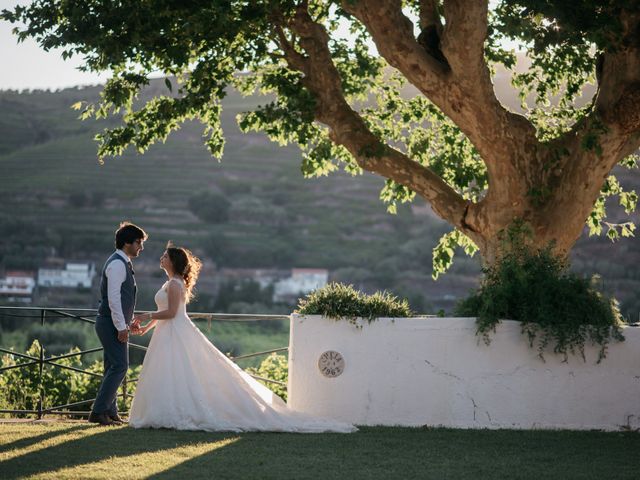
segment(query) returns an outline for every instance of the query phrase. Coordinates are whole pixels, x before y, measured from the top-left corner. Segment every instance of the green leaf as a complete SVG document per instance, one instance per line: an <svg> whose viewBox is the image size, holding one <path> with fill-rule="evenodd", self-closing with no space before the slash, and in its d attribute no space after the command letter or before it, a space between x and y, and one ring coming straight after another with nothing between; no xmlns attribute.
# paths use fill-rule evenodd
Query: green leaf
<svg viewBox="0 0 640 480"><path fill-rule="evenodd" d="M445 234L441 237L437 245L433 250L433 266L432 277L435 281L442 274L446 272L452 265L456 247L462 247L467 255L474 256L478 249L474 242L461 232L456 229Z"/></svg>

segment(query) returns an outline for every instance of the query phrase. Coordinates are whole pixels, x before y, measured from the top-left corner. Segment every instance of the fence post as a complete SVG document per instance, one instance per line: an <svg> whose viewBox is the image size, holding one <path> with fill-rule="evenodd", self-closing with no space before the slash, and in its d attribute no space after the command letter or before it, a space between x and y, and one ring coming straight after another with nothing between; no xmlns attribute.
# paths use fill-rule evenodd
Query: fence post
<svg viewBox="0 0 640 480"><path fill-rule="evenodd" d="M122 389L123 407L128 413L127 402L127 383L128 371L125 375L122 385Z"/></svg>
<svg viewBox="0 0 640 480"><path fill-rule="evenodd" d="M128 413L129 408L127 406L128 381L129 369L129 365L127 365L127 371L126 371L122 385L123 408ZM127 359L129 359L131 347L130 349L129 339L127 339Z"/></svg>
<svg viewBox="0 0 640 480"><path fill-rule="evenodd" d="M39 355L39 389L38 412L38 419L42 419L43 415L44 390L43 381L44 354L44 349L42 344L39 340L39 346L40 350ZM45 326L44 325L46 312L43 308L41 311L41 325Z"/></svg>

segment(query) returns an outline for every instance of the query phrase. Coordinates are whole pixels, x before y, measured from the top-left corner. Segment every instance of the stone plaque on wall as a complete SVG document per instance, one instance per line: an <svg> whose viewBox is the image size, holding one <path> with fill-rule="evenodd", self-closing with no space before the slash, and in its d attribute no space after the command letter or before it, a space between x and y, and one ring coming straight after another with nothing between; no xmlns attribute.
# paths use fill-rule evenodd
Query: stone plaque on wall
<svg viewBox="0 0 640 480"><path fill-rule="evenodd" d="M326 377L332 378L341 375L344 370L345 363L344 358L341 353L331 350L321 353L318 363L318 367L321 373Z"/></svg>

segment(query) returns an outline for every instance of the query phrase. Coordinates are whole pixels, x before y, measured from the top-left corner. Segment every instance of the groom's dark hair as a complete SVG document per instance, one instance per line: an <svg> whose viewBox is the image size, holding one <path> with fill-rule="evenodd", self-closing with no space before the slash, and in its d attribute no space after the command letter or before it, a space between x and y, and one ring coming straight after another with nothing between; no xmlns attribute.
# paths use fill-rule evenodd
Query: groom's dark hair
<svg viewBox="0 0 640 480"><path fill-rule="evenodd" d="M115 236L115 244L116 248L121 249L125 244L129 244L134 243L137 239L146 240L147 236L146 232L139 227L129 222L122 222L119 227L116 231Z"/></svg>

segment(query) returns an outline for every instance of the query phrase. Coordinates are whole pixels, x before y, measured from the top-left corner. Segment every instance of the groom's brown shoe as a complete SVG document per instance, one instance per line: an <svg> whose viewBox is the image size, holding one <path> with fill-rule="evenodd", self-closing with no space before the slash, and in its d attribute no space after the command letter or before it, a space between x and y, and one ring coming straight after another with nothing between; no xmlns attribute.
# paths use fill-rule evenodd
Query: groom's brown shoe
<svg viewBox="0 0 640 480"><path fill-rule="evenodd" d="M127 421L123 420L117 413L113 415L108 415L109 419L115 423L120 424L125 424L126 422Z"/></svg>
<svg viewBox="0 0 640 480"><path fill-rule="evenodd" d="M89 423L96 423L105 426L111 426L118 424L112 420L108 415L104 413L100 414L94 413L96 412L91 412L88 419Z"/></svg>

